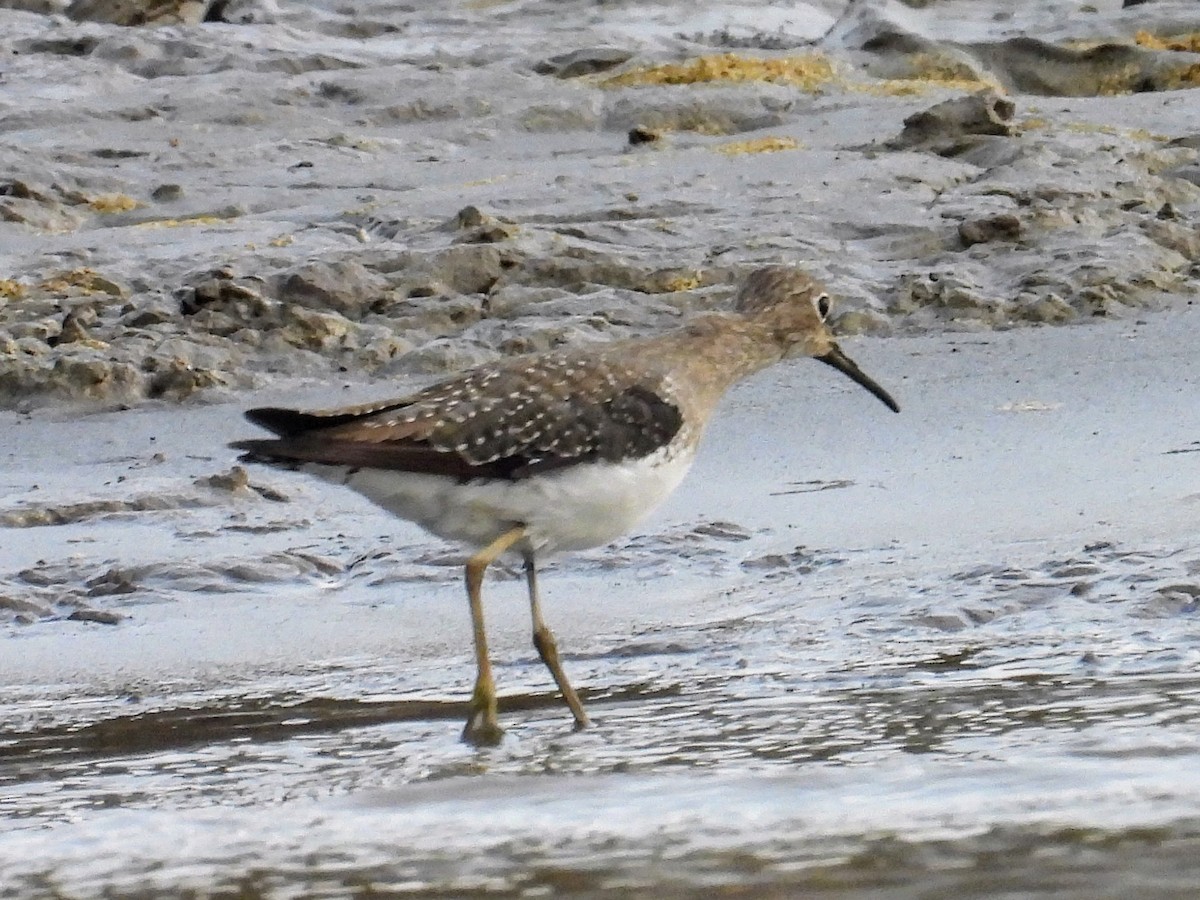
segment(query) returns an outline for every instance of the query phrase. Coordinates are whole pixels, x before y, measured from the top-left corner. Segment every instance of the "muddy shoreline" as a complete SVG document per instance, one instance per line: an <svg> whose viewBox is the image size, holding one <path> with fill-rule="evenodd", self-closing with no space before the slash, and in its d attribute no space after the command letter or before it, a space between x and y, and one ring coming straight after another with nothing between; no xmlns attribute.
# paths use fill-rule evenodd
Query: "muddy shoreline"
<svg viewBox="0 0 1200 900"><path fill-rule="evenodd" d="M809 265L839 292L844 333L926 333L1070 322L1178 305L1194 297L1199 139L1186 123L1200 61L1177 3L1061 21L1056 3L1026 4L989 24L981 9L827 3L828 8L799 5L777 31L663 32L670 5L618 6L589 19L585 2L552 11L542 4L486 4L439 17L363 3L351 40L347 13L325 5L281 10L273 22L136 29L7 11L11 92L6 130L0 337L8 363L0 373L0 403L12 409L69 401L103 405L219 397L289 377L428 377L505 354L657 330L724 300L740 274L758 264L783 260ZM571 52L546 56L546 29L571 35ZM964 107L974 96L996 96L986 116ZM715 4L709 18L734 14Z"/></svg>

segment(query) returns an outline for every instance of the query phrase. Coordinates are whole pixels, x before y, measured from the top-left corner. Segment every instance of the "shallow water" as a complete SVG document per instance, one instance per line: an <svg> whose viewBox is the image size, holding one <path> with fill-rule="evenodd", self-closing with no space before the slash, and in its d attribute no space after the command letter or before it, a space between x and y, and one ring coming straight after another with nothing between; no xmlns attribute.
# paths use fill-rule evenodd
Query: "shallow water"
<svg viewBox="0 0 1200 900"><path fill-rule="evenodd" d="M1097 567L1076 560L1098 595L1072 593L1079 576L1005 569L902 584L859 560L806 576L801 603L792 576L773 587L743 587L689 609L675 606L680 621L601 636L566 660L596 726L576 735L531 652L504 650L498 656L505 744L478 752L457 743L467 660L344 659L287 675L244 675L241 684L72 699L64 689L6 690L3 766L4 888L11 897L59 888L72 895L196 890L265 895L339 895L361 889L422 893L523 895L549 889L604 895L639 886L669 895L716 888L755 893L878 891L884 896L977 896L1057 890L1072 896L1185 896L1200 874L1199 677L1200 646L1180 609L1142 609L1174 564L1138 553L1136 561ZM930 595L946 610L948 588L965 624L930 623ZM844 597L848 568L862 579L854 597Z"/></svg>
<svg viewBox="0 0 1200 900"><path fill-rule="evenodd" d="M941 338L855 342L851 352L894 385L906 412L894 418L846 385L833 390L810 363L786 367L736 391L711 431L694 472L661 514L616 546L552 561L543 574L547 613L596 727L577 734L529 645L522 583L514 568L497 566L485 595L507 737L500 748L475 752L457 741L472 673L457 555L347 494L284 472L221 480L223 442L244 432L234 405L6 419L12 484L46 484L10 502L6 547L10 608L0 672L1 887L7 896L240 892L243 896L337 896L372 890L447 895L616 895L633 888L668 896L718 889L737 895L988 896L1056 891L1061 897L1186 896L1197 875L1200 549L1190 537L1198 409L1177 402L1197 386L1190 313L1086 329L1019 331L948 342ZM1103 459L1084 467L1098 440L1126 461L1117 492ZM70 426L77 440L51 461L42 449ZM116 617L116 625L65 619L71 609ZM38 526L44 509L67 509L67 523ZM114 512L109 504L127 496L162 499Z"/></svg>
<svg viewBox="0 0 1200 900"><path fill-rule="evenodd" d="M458 742L470 672L459 586L452 570L405 592L381 553L375 577L325 590L312 583L253 601L230 585L223 606L179 592L177 604L206 605L177 622L170 602L125 609L122 645L159 647L165 659L94 664L91 683L5 683L0 764L5 894L239 892L246 896L339 896L356 892L520 896L556 891L608 897L633 888L668 896L718 889L741 895L987 896L1055 891L1066 897L1187 896L1199 873L1200 645L1195 633L1200 551L1098 544L1046 558L1042 543L1004 548L1002 562L941 566L893 547L776 553L762 536L731 543L665 527L619 555L621 569L587 558L555 565L544 580L570 671L596 724L577 734L525 639L519 579L496 579L487 586L507 739L498 749L475 751ZM92 639L114 650L112 626L78 624L91 638L69 637L54 623L9 634L10 642L73 652ZM265 647L282 643L292 658L273 660L236 642L243 629ZM185 666L188 651L159 646L171 639L193 645L201 664ZM571 596L604 610L574 610L560 601ZM314 653L303 662L306 628Z"/></svg>
<svg viewBox="0 0 1200 900"><path fill-rule="evenodd" d="M660 514L616 546L551 561L542 580L548 615L595 727L577 734L531 647L520 572L497 565L484 594L507 736L500 748L475 752L458 741L472 674L458 555L348 494L285 472L224 476L223 442L244 433L233 404L59 417L5 415L11 483L47 485L9 498L4 653L0 658L0 888L7 896L208 894L336 896L374 891L455 896L693 894L936 897L1015 895L1185 897L1199 874L1200 554L1193 531L1200 408L1179 402L1200 384L1191 349L1194 311L1086 328L846 343L855 356L895 387L906 411L894 417L848 384L832 388L811 363L784 367L736 391L712 427L693 473ZM43 449L71 428L75 441L53 459ZM318 406L341 389L324 387L302 397ZM158 497L116 509L121 497ZM1116 481L1106 461L1125 460ZM68 519L41 525L48 509Z"/></svg>

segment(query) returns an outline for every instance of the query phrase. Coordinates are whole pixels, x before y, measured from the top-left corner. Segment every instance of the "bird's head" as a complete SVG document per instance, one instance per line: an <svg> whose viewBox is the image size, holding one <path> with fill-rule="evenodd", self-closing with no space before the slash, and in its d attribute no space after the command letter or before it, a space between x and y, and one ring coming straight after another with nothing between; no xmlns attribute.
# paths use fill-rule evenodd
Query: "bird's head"
<svg viewBox="0 0 1200 900"><path fill-rule="evenodd" d="M875 396L894 412L900 409L891 395L868 376L841 350L827 324L833 305L832 297L821 283L799 269L783 266L773 266L752 271L734 298L734 311L765 330L779 346L785 359L806 356L812 357L839 370Z"/></svg>

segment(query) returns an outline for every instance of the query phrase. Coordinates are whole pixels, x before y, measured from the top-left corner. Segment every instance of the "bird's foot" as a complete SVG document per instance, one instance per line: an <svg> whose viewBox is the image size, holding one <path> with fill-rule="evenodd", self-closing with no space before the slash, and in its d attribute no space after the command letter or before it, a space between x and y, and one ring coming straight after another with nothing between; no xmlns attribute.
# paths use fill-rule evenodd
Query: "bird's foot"
<svg viewBox="0 0 1200 900"><path fill-rule="evenodd" d="M477 683L472 698L467 720L462 733L462 741L477 747L496 746L500 744L504 733L498 722L497 701L493 686Z"/></svg>
<svg viewBox="0 0 1200 900"><path fill-rule="evenodd" d="M490 720L485 716L472 713L468 719L462 733L462 741L476 747L486 747L497 746L501 743L504 733L502 729L494 718Z"/></svg>

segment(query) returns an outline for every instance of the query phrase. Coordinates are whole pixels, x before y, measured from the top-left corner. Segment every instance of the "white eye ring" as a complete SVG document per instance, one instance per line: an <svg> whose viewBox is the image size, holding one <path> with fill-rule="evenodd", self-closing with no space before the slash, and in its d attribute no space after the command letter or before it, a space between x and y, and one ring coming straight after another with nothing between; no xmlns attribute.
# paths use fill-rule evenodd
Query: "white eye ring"
<svg viewBox="0 0 1200 900"><path fill-rule="evenodd" d="M831 310L831 299L828 293L822 292L814 298L814 306L818 314L822 321L826 319Z"/></svg>

